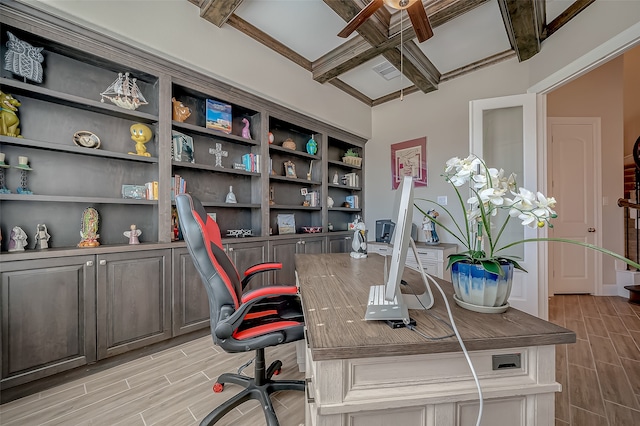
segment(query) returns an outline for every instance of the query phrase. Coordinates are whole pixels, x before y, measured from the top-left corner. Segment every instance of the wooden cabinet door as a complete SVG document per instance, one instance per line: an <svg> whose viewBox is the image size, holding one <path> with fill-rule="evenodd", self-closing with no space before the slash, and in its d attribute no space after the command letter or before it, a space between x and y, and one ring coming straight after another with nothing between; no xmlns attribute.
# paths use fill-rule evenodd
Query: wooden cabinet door
<svg viewBox="0 0 640 426"><path fill-rule="evenodd" d="M172 282L173 304L172 326L173 336L177 336L208 327L210 315L207 292L201 278L194 265L187 247L172 249L172 273L173 277Z"/></svg>
<svg viewBox="0 0 640 426"><path fill-rule="evenodd" d="M226 245L227 254L235 265L241 280L244 276L244 271L254 265L267 261L268 255L267 256L266 242L240 242L236 243L231 243ZM256 276L249 282L245 292L254 289L267 285L268 281L268 273L264 273Z"/></svg>
<svg viewBox="0 0 640 426"><path fill-rule="evenodd" d="M171 270L170 249L158 250L134 251L100 255L96 256L98 262L97 279L97 346L99 359L111 356L167 339L171 337L171 295L170 290Z"/></svg>
<svg viewBox="0 0 640 426"><path fill-rule="evenodd" d="M96 358L95 327L95 275L94 256L75 256L48 259L17 261L2 263L0 277L1 282L0 305L1 317L0 338L2 347L0 361L2 368L1 387L8 388L93 362Z"/></svg>
<svg viewBox="0 0 640 426"><path fill-rule="evenodd" d="M316 238L309 238L301 239L298 246L298 253L311 254L320 254L325 252L325 237L318 237Z"/></svg>
<svg viewBox="0 0 640 426"><path fill-rule="evenodd" d="M327 248L329 253L346 253L351 251L352 235L339 235L337 236L331 236L327 237Z"/></svg>
<svg viewBox="0 0 640 426"><path fill-rule="evenodd" d="M278 240L270 241L269 245L270 249L270 261L278 262L282 262L282 269L273 273L272 284L295 284L295 254L299 251L298 247L300 246L299 239L294 239Z"/></svg>

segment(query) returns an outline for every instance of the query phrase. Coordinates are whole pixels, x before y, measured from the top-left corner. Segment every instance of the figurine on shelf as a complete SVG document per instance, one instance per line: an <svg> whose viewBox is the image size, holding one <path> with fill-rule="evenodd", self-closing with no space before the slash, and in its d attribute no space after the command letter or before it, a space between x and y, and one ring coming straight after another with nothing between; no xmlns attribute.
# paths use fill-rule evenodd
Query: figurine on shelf
<svg viewBox="0 0 640 426"><path fill-rule="evenodd" d="M10 167L9 165L5 163L5 155L4 153L0 153L0 194L8 194L12 192L6 187L5 182L5 169Z"/></svg>
<svg viewBox="0 0 640 426"><path fill-rule="evenodd" d="M226 196L225 202L228 203L237 203L236 197L234 193L233 192L233 188L231 185L229 188L229 192Z"/></svg>
<svg viewBox="0 0 640 426"><path fill-rule="evenodd" d="M274 205L275 203L275 191L273 186L270 186L269 193L269 203L270 205Z"/></svg>
<svg viewBox="0 0 640 426"><path fill-rule="evenodd" d="M12 230L10 236L9 249L7 250L11 252L18 251L24 251L27 244L27 234L19 226L15 226Z"/></svg>
<svg viewBox="0 0 640 426"><path fill-rule="evenodd" d="M337 170L334 174L332 183L336 185L340 184L339 183L339 176Z"/></svg>
<svg viewBox="0 0 640 426"><path fill-rule="evenodd" d="M312 176L313 160L311 160L310 163L309 170L307 174L307 180L311 180Z"/></svg>
<svg viewBox="0 0 640 426"><path fill-rule="evenodd" d="M128 237L129 239L129 244L140 244L139 238L138 238L142 233L141 229L137 229L135 224L132 224L129 231L125 231L123 232L124 236Z"/></svg>
<svg viewBox="0 0 640 426"><path fill-rule="evenodd" d="M152 130L144 124L140 123L134 123L130 128L131 135L131 139L136 142L135 148L137 152L130 152L127 154L136 155L150 157L151 155L147 150L145 144L151 140L153 136Z"/></svg>
<svg viewBox="0 0 640 426"><path fill-rule="evenodd" d="M243 129L242 130L242 137L246 139L251 139L250 129L249 128L250 124L248 119L243 117L242 122L244 125Z"/></svg>
<svg viewBox="0 0 640 426"><path fill-rule="evenodd" d="M176 100L176 98L172 96L172 118L174 121L183 122L191 115L191 110L187 107L180 101Z"/></svg>
<svg viewBox="0 0 640 426"><path fill-rule="evenodd" d="M5 69L26 79L28 79L41 84L43 80L43 68L41 64L44 60L42 53L43 47L34 47L30 44L14 36L11 32L7 31L9 40L6 44L8 49L5 54Z"/></svg>
<svg viewBox="0 0 640 426"><path fill-rule="evenodd" d="M316 141L314 140L313 135L312 136L309 140L306 145L306 149L308 154L315 155L317 152L318 146Z"/></svg>
<svg viewBox="0 0 640 426"><path fill-rule="evenodd" d="M358 259L367 257L367 233L364 222L359 222L355 224L355 229L352 244L352 252L350 252L350 257Z"/></svg>
<svg viewBox="0 0 640 426"><path fill-rule="evenodd" d="M328 196L327 199L327 207L329 208L333 208L334 206L334 201L332 197Z"/></svg>
<svg viewBox="0 0 640 426"><path fill-rule="evenodd" d="M32 171L33 169L29 166L28 161L28 157L24 156L18 156L19 165L13 167L21 169L21 186L15 191L19 194L30 195L34 193L27 188L27 171Z"/></svg>
<svg viewBox="0 0 640 426"><path fill-rule="evenodd" d="M89 207L84 210L82 216L82 224L80 234L82 239L78 245L78 247L96 247L101 244L97 241L100 237L98 233L99 223L99 214L95 208Z"/></svg>
<svg viewBox="0 0 640 426"><path fill-rule="evenodd" d="M0 91L0 103L2 106L0 113L0 135L6 136L17 137L21 138L19 126L20 121L17 115L18 109L21 105L21 103L11 95Z"/></svg>
<svg viewBox="0 0 640 426"><path fill-rule="evenodd" d="M46 224L38 224L36 229L35 240L35 249L49 249L48 242L50 238L50 234L48 232Z"/></svg>
<svg viewBox="0 0 640 426"><path fill-rule="evenodd" d="M425 237L425 243L435 245L439 243L439 238L436 231L435 227L435 223L430 218L437 218L440 214L436 211L432 209L427 211L427 215L423 217L422 227Z"/></svg>

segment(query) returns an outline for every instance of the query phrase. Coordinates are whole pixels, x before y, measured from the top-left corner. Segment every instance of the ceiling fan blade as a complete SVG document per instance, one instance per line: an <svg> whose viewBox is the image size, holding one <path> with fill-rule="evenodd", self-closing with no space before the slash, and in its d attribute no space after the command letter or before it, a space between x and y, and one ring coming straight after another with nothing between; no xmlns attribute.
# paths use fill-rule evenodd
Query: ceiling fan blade
<svg viewBox="0 0 640 426"><path fill-rule="evenodd" d="M407 11L411 21L417 38L420 43L432 37L433 33L429 20L424 7L421 1L417 1L407 8Z"/></svg>
<svg viewBox="0 0 640 426"><path fill-rule="evenodd" d="M383 0L373 0L366 6L355 16L349 22L345 28L338 33L338 37L346 38L361 25L367 19L377 11L383 4Z"/></svg>

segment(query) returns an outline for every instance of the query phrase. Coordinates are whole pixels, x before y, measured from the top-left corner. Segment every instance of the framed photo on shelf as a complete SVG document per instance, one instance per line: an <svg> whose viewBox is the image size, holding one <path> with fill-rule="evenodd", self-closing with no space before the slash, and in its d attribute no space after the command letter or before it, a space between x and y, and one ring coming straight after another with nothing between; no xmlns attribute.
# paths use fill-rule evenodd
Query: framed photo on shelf
<svg viewBox="0 0 640 426"><path fill-rule="evenodd" d="M293 178L297 178L295 167L294 163L290 161L286 161L288 162L284 162L285 174L286 177Z"/></svg>
<svg viewBox="0 0 640 426"><path fill-rule="evenodd" d="M175 161L195 163L193 143L193 139L192 137L177 131L172 130L172 156Z"/></svg>
<svg viewBox="0 0 640 426"><path fill-rule="evenodd" d="M295 234L295 218L294 214L277 214L278 233L279 235L288 234Z"/></svg>
<svg viewBox="0 0 640 426"><path fill-rule="evenodd" d="M427 186L427 164L426 137L423 137L391 145L392 189L396 190L405 176L410 176L413 178L414 186Z"/></svg>

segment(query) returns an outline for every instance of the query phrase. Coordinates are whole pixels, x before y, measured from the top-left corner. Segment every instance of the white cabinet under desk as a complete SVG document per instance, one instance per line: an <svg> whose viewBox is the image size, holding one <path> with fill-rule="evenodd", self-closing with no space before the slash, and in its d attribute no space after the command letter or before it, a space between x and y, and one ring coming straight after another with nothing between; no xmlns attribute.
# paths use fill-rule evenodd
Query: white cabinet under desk
<svg viewBox="0 0 640 426"><path fill-rule="evenodd" d="M426 272L432 276L446 280L451 281L450 271L446 268L448 260L448 256L457 252L457 245L449 243L442 243L435 245L429 245L418 242L416 246L420 260ZM391 245L386 243L376 242L368 242L367 247L369 253L376 253L382 255L391 255ZM418 264L413 252L410 248L407 255L406 266L418 271Z"/></svg>

